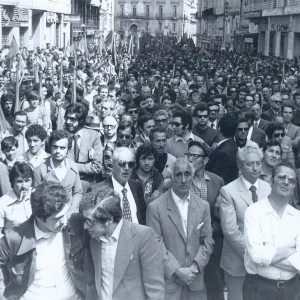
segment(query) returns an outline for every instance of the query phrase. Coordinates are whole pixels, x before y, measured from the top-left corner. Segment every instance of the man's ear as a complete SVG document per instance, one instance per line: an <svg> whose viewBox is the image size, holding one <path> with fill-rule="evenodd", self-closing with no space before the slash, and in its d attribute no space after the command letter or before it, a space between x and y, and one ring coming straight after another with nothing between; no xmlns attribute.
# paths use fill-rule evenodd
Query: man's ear
<svg viewBox="0 0 300 300"><path fill-rule="evenodd" d="M208 155L207 158L206 156L203 160L204 166L208 163L209 159Z"/></svg>

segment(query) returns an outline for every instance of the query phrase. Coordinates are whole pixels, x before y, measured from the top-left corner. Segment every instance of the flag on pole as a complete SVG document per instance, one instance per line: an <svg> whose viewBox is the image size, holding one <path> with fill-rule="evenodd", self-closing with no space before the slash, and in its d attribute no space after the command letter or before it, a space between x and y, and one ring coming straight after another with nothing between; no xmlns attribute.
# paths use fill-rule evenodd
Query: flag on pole
<svg viewBox="0 0 300 300"><path fill-rule="evenodd" d="M113 38L113 33L111 30L106 37L104 43L105 47L108 48L112 46Z"/></svg>
<svg viewBox="0 0 300 300"><path fill-rule="evenodd" d="M14 35L10 46L9 51L7 55L6 66L7 68L11 69L11 58L17 54L19 53L18 45L16 41L15 37Z"/></svg>

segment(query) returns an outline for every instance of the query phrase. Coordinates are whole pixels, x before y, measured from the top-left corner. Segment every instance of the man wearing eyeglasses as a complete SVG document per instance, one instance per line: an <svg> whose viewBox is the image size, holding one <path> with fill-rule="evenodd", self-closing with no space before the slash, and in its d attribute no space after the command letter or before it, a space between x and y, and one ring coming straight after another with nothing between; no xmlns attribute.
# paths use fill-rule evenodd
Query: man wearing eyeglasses
<svg viewBox="0 0 300 300"><path fill-rule="evenodd" d="M87 194L81 203L80 209L84 222L84 227L88 232L90 236L90 252L87 252L85 266L89 270L95 270L94 274L97 292L99 299L108 300L125 300L129 299L148 300L165 300L164 275L162 257L159 244L157 240L154 232L151 228L130 222L124 218L124 214L120 204L120 198L114 195L114 191L108 186L103 185L101 191L95 191ZM90 299L98 299L96 297Z"/></svg>
<svg viewBox="0 0 300 300"><path fill-rule="evenodd" d="M276 115L280 114L281 110L282 102L281 96L278 92L277 94L272 95L270 100L271 104L271 108L268 110L262 113L261 118L262 118L268 121L273 121Z"/></svg>
<svg viewBox="0 0 300 300"><path fill-rule="evenodd" d="M102 145L104 148L108 142L109 143L115 144L115 143L117 139L117 131L118 123L114 116L106 116L103 120L102 124L103 128L103 135L100 137Z"/></svg>
<svg viewBox="0 0 300 300"><path fill-rule="evenodd" d="M208 162L210 151L208 147L204 144L196 141L191 141L188 146L188 152L186 153L186 157L190 163L192 163L195 170L191 189L192 193L209 203L210 207L210 212L212 224L212 232L214 241L213 252L207 265L204 272L204 279L206 287L208 300L224 300L224 288L221 277L220 263L221 251L223 237L220 225L219 212L219 208L216 201L220 190L224 184L224 180L220 177L212 173L205 170L205 166Z"/></svg>
<svg viewBox="0 0 300 300"><path fill-rule="evenodd" d="M249 128L250 126L246 118L240 118L238 121L238 123L234 139L238 148L242 148L246 146L252 145L256 146L258 145L254 142L249 139L251 138L248 138Z"/></svg>
<svg viewBox="0 0 300 300"><path fill-rule="evenodd" d="M219 105L217 103L213 102L209 102L208 104L209 112L207 126L211 127L211 128L216 130L218 127L218 116L220 109Z"/></svg>
<svg viewBox="0 0 300 300"><path fill-rule="evenodd" d="M135 166L135 155L132 149L125 147L120 147L115 149L113 155L113 159L112 176L109 177L104 181L98 184L94 185L89 188L88 192L97 190L101 190L103 184L109 185L120 198L121 200L121 205L123 213L123 218L134 223L145 224L146 210L146 206L144 198L144 194L142 184L134 180L130 180L132 173L133 169Z"/></svg>
<svg viewBox="0 0 300 300"><path fill-rule="evenodd" d="M204 269L208 262L212 252L213 238L212 240L211 222L209 208L209 204L191 193L191 189L193 174L193 165L184 158L178 158L174 165L173 172L173 184L171 189L149 204L147 210L147 225L155 230L158 239L162 246L166 290L166 300L171 300L175 299L179 300L206 299L206 291L204 283Z"/></svg>
<svg viewBox="0 0 300 300"><path fill-rule="evenodd" d="M210 111L208 106L204 103L199 103L195 108L193 114L193 116L197 123L193 126L192 133L194 134L203 140L211 147L213 143L217 141L217 130L212 128L208 125L209 111Z"/></svg>
<svg viewBox="0 0 300 300"><path fill-rule="evenodd" d="M271 186L271 194L260 201L250 206L245 213L245 221L244 234L246 250L245 255L245 267L247 272L243 292L244 300L260 300L271 299L284 300L288 299L295 300L300 298L300 283L298 274L300 270L300 250L299 246L300 236L300 228L299 224L300 212L288 204L292 201L297 179L296 172L293 166L287 163L280 163L274 170Z"/></svg>
<svg viewBox="0 0 300 300"><path fill-rule="evenodd" d="M247 146L239 149L236 157L237 163L241 176L235 180L221 188L217 202L220 208L220 217L222 230L224 237L220 265L224 272L225 283L228 290L228 300L243 300L242 294L243 286L246 273L244 265L245 239L244 241L244 215L247 207L255 202L265 198L269 195L271 190L269 184L259 178L261 173L263 154L256 144L256 147L251 146Z"/></svg>

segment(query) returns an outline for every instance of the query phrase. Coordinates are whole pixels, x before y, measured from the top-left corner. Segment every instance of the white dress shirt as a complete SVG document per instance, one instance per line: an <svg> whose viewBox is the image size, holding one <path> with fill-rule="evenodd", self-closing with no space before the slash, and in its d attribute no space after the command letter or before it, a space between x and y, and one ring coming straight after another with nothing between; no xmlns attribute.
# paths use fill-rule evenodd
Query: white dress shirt
<svg viewBox="0 0 300 300"><path fill-rule="evenodd" d="M29 150L26 151L23 156L26 161L31 164L33 168L36 168L44 162L49 156L48 152L47 154L41 147L40 152L35 155L32 155L29 151Z"/></svg>
<svg viewBox="0 0 300 300"><path fill-rule="evenodd" d="M118 243L120 233L123 222L123 220L121 220L115 229L112 235L108 239L104 236L100 237L101 245L101 299L112 300L113 289L114 277L114 271L115 261Z"/></svg>
<svg viewBox="0 0 300 300"><path fill-rule="evenodd" d="M185 235L187 236L187 229L188 213L189 203L190 197L190 193L187 199L180 199L175 193L172 188L171 192L173 199L178 209L180 215Z"/></svg>
<svg viewBox="0 0 300 300"><path fill-rule="evenodd" d="M34 222L35 235L36 237L36 258L35 275L32 283L28 288L24 295L19 300L67 300L76 299L76 289L69 273L65 256L62 232L54 233L46 233L40 230Z"/></svg>
<svg viewBox="0 0 300 300"><path fill-rule="evenodd" d="M245 263L245 267L248 273L253 274L257 274L268 279L279 280L288 280L294 277L300 270L300 212L289 205L285 208L283 215L279 217L272 207L268 199L266 198L249 206L245 214L245 224L244 233L246 244ZM296 253L288 258L289 262L297 269L293 272L284 270L270 264L276 252L277 247L289 247L296 247Z"/></svg>
<svg viewBox="0 0 300 300"><path fill-rule="evenodd" d="M125 186L123 186L115 180L113 176L112 175L112 179L114 190L120 198L121 200L121 207L123 210L123 195L122 191L125 187L127 191L127 197L129 204L131 213L132 221L133 222L138 224L139 223L137 217L137 209L136 205L135 200L128 184L128 182L126 182Z"/></svg>

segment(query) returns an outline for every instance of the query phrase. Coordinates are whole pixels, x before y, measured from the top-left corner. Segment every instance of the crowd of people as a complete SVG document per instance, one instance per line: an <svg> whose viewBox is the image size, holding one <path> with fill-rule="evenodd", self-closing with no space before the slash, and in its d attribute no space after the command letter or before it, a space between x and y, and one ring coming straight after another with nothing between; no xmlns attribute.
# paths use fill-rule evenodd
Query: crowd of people
<svg viewBox="0 0 300 300"><path fill-rule="evenodd" d="M133 56L123 53L72 53L56 47L31 51L24 48L6 65L8 50L4 48L0 54L1 115L0 130L1 153L0 170L0 260L5 288L4 295L7 299L36 300L45 299L132 300L224 300L224 290L228 300L300 300L300 201L300 66L297 59L287 60L259 55L243 55L232 52L191 49L173 45L160 51L147 49L145 53ZM20 85L16 85L16 79L22 78ZM35 75L42 70L40 79Z"/></svg>

